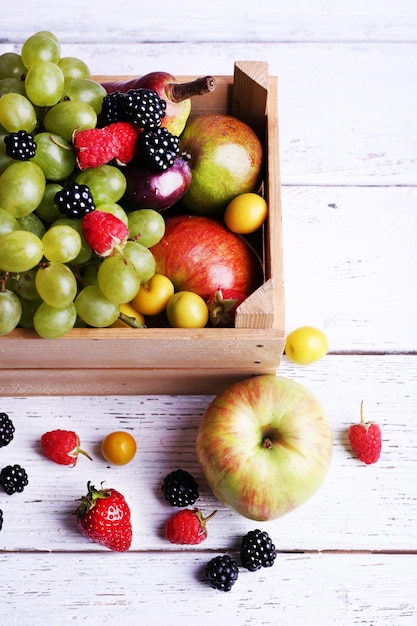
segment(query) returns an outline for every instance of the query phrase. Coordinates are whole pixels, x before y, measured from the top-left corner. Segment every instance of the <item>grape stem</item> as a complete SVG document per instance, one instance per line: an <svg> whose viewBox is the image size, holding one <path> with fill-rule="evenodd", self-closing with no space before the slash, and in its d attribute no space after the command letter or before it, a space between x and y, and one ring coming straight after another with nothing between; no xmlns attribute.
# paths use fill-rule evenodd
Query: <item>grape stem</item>
<svg viewBox="0 0 417 626"><path fill-rule="evenodd" d="M123 322L127 324L133 328L145 328L147 327L142 324L135 318L131 316L125 314L121 312L119 312L119 314L118 318Z"/></svg>

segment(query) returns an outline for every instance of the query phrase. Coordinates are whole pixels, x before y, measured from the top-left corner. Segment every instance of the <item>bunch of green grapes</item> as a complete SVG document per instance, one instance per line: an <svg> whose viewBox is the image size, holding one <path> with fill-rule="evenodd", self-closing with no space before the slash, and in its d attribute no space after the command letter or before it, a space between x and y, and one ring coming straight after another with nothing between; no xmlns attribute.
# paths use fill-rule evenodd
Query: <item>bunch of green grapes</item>
<svg viewBox="0 0 417 626"><path fill-rule="evenodd" d="M23 43L20 55L11 51L0 56L0 335L8 334L17 327L33 329L44 338L58 338L76 326L106 327L113 324L120 315L120 305L130 301L136 296L141 285L155 274L155 261L150 249L163 237L165 226L163 217L154 210L144 209L127 213L119 203L126 189L126 180L120 168L108 165L81 171L77 169L71 139L75 129L88 129L96 126L106 90L91 78L88 66L77 57L62 57L59 40L50 32L42 31L31 36ZM113 213L129 227L129 240L121 253L104 259L94 254L83 237L82 220L63 216L55 202L55 196L67 183L74 181L88 186L96 209ZM6 155L4 137L20 131L33 134L36 145L36 155L26 160L19 160Z"/></svg>

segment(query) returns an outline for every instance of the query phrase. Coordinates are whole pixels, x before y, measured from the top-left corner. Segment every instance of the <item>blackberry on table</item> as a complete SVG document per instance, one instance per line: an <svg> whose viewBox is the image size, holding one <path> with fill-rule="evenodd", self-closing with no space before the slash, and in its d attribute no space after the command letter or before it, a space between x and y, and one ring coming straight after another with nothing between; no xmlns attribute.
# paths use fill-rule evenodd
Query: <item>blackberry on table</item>
<svg viewBox="0 0 417 626"><path fill-rule="evenodd" d="M198 484L192 475L181 468L170 473L164 478L161 489L166 499L171 506L184 507L194 504L199 496Z"/></svg>
<svg viewBox="0 0 417 626"><path fill-rule="evenodd" d="M208 581L212 588L226 592L230 591L232 587L235 583L238 577L238 566L235 560L228 555L223 555L212 558L206 565L205 572L206 581Z"/></svg>
<svg viewBox="0 0 417 626"><path fill-rule="evenodd" d="M14 435L15 429L12 421L6 413L0 411L0 448L5 446L9 444L12 440Z"/></svg>
<svg viewBox="0 0 417 626"><path fill-rule="evenodd" d="M73 218L82 218L87 214L95 210L94 200L89 188L87 185L81 184L75 182L68 185L57 192L54 199L59 211L68 217Z"/></svg>
<svg viewBox="0 0 417 626"><path fill-rule="evenodd" d="M99 115L99 121L101 126L106 126L120 121L124 121L122 118L122 104L125 93L119 91L115 91L106 95L103 99L101 111Z"/></svg>
<svg viewBox="0 0 417 626"><path fill-rule="evenodd" d="M240 556L242 566L250 571L255 571L263 567L271 567L274 563L276 556L276 551L268 532L256 529L248 532L243 538L241 543Z"/></svg>
<svg viewBox="0 0 417 626"><path fill-rule="evenodd" d="M36 153L36 144L33 135L23 130L18 130L20 131L10 133L3 138L6 146L6 155L13 159L23 161L28 160L34 157Z"/></svg>
<svg viewBox="0 0 417 626"><path fill-rule="evenodd" d="M142 132L138 139L137 147L139 156L144 160L150 168L163 171L173 166L176 158L180 151L179 142L179 137L175 136L164 126L155 130L146 131Z"/></svg>
<svg viewBox="0 0 417 626"><path fill-rule="evenodd" d="M17 492L23 492L24 487L28 485L28 476L24 468L17 464L9 465L3 468L0 473L0 484L7 495L11 495Z"/></svg>
<svg viewBox="0 0 417 626"><path fill-rule="evenodd" d="M157 93L151 90L143 88L133 89L126 92L120 102L122 121L127 121L142 129L155 129L161 127L161 121L166 113L166 101L160 98Z"/></svg>

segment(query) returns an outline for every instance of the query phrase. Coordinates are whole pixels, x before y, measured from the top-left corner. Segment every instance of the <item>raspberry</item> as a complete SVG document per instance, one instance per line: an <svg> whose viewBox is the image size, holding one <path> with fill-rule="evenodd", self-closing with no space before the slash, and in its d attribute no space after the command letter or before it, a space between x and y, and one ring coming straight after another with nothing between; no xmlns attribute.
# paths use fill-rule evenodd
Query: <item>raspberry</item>
<svg viewBox="0 0 417 626"><path fill-rule="evenodd" d="M117 139L112 133L108 131L108 127L97 128L81 130L74 133L72 140L75 152L77 166L81 171L89 168L96 167L109 163L117 154L119 147L119 143Z"/></svg>
<svg viewBox="0 0 417 626"><path fill-rule="evenodd" d="M76 219L84 217L88 213L95 210L94 200L88 186L74 182L63 188L55 194L55 202L59 211L68 217Z"/></svg>
<svg viewBox="0 0 417 626"><path fill-rule="evenodd" d="M73 431L57 429L43 434L41 438L41 444L46 457L58 464L71 466L75 466L77 462L79 453L87 456L91 461L91 457L85 451L80 448L80 437Z"/></svg>
<svg viewBox="0 0 417 626"><path fill-rule="evenodd" d="M182 544L195 545L200 543L206 539L207 535L206 523L217 511L212 512L207 518L203 518L201 512L197 509L185 509L175 514L167 520L165 527L165 533L166 537L171 543L178 544Z"/></svg>
<svg viewBox="0 0 417 626"><path fill-rule="evenodd" d="M107 129L118 142L119 146L115 157L119 163L126 164L133 159L137 152L137 140L141 130L128 122L118 122L108 126Z"/></svg>
<svg viewBox="0 0 417 626"><path fill-rule="evenodd" d="M155 130L144 131L140 136L138 140L138 152L148 166L154 169L163 171L173 166L176 158L180 151L179 144L179 138L171 133L167 128L163 127Z"/></svg>
<svg viewBox="0 0 417 626"><path fill-rule="evenodd" d="M115 215L104 211L94 210L83 217L82 226L82 231L85 239L90 248L99 256L106 257L112 255L116 250L120 250L125 244L129 234L129 230L125 223Z"/></svg>
<svg viewBox="0 0 417 626"><path fill-rule="evenodd" d="M276 556L275 546L267 532L257 529L248 532L243 538L241 543L240 556L242 566L251 571L255 571L263 567L270 567L274 564Z"/></svg>
<svg viewBox="0 0 417 626"><path fill-rule="evenodd" d="M166 101L160 98L156 92L145 88L133 89L126 92L120 102L120 112L121 114L120 121L127 121L142 129L155 129L161 126L161 120L165 117L166 107Z"/></svg>
<svg viewBox="0 0 417 626"><path fill-rule="evenodd" d="M34 157L36 153L36 142L31 134L23 130L8 134L3 138L6 146L6 154L13 159L23 161L28 160Z"/></svg>
<svg viewBox="0 0 417 626"><path fill-rule="evenodd" d="M222 555L213 558L206 564L205 573L206 580L208 581L212 588L226 592L230 591L238 578L239 573L236 561L228 555Z"/></svg>
<svg viewBox="0 0 417 626"><path fill-rule="evenodd" d="M360 411L361 422L350 426L348 434L350 444L353 451L363 463L368 464L372 464L378 461L381 453L382 443L380 426L376 423L369 422L365 422L363 414L363 402L361 402Z"/></svg>
<svg viewBox="0 0 417 626"><path fill-rule="evenodd" d="M165 477L161 489L166 499L172 506L183 507L194 504L194 502L199 498L198 484L192 475L186 471L181 469L179 469L172 472Z"/></svg>
<svg viewBox="0 0 417 626"><path fill-rule="evenodd" d="M15 428L9 416L5 413L1 412L0 415L0 448L5 446L9 444L12 440L14 436Z"/></svg>
<svg viewBox="0 0 417 626"><path fill-rule="evenodd" d="M7 495L11 495L16 492L23 492L24 487L28 485L28 477L26 471L20 465L16 464L12 466L10 465L3 468L0 473L0 484Z"/></svg>

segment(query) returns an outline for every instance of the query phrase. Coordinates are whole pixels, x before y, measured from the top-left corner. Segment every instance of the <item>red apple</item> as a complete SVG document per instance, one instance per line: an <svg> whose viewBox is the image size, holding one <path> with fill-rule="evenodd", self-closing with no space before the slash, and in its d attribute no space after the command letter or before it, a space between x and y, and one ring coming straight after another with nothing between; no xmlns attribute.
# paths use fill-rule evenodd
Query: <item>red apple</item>
<svg viewBox="0 0 417 626"><path fill-rule="evenodd" d="M174 284L176 291L182 290L195 292L207 301L213 293L219 289L233 289L249 296L263 281L262 265L258 256L243 238L231 232L219 222L211 218L194 215L167 216L164 237L151 249L156 263L156 272L167 276Z"/></svg>
<svg viewBox="0 0 417 626"><path fill-rule="evenodd" d="M197 435L196 450L199 463L210 487L217 498L244 517L259 521L265 521L277 518L291 511L309 499L320 487L328 471L331 462L333 438L331 427L319 402L311 392L300 384L287 378L270 375L260 375L235 383L219 394L211 403L202 419Z"/></svg>

